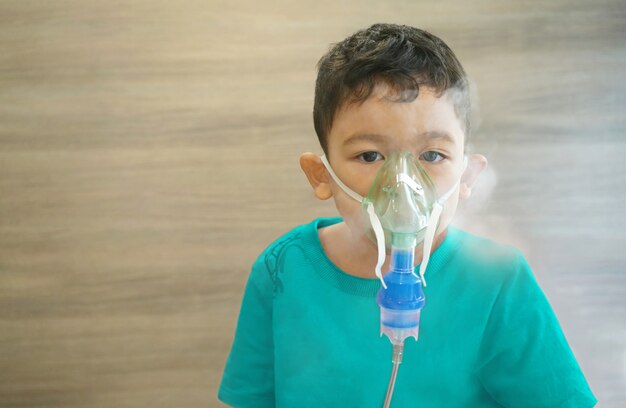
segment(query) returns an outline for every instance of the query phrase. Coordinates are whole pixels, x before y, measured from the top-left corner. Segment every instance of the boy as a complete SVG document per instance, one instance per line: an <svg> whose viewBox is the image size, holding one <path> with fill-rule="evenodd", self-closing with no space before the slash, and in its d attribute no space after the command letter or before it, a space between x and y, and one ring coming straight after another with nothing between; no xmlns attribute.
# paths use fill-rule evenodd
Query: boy
<svg viewBox="0 0 626 408"><path fill-rule="evenodd" d="M320 61L315 97L314 123L325 157L304 153L300 159L301 166L319 200L333 199L341 218L317 220L297 228L270 245L255 262L245 292L233 345L227 362L219 393L220 400L237 407L381 407L392 369L389 339L379 336L380 315L375 296L382 286L374 271L381 260L371 221L358 201L369 194L382 165L398 152L409 152L433 183L443 208L435 231L424 292L426 300L419 326L419 341L406 340L403 361L396 378L392 407L592 407L596 402L549 306L523 257L515 250L472 235L450 226L459 199L467 199L477 178L488 162L479 154L466 155L465 146L470 133L468 83L461 64L443 40L413 27L377 24L335 45ZM416 263L423 259L422 245L415 250ZM382 265L382 272L389 270L388 256Z"/></svg>

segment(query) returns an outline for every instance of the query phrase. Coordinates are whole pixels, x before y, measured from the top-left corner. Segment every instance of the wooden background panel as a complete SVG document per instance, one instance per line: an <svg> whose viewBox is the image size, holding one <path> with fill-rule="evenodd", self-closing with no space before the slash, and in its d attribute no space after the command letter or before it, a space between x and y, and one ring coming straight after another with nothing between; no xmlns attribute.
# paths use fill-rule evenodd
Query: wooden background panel
<svg viewBox="0 0 626 408"><path fill-rule="evenodd" d="M625 117L626 19L623 1L480 2L306 2L146 1L105 2L89 1L26 2L0 1L0 346L0 407L70 407L217 406L215 395L232 336L243 288L252 261L267 244L290 228L318 216L335 215L332 203L315 201L296 161L301 151L319 151L311 120L315 64L329 44L377 21L406 23L430 30L448 42L461 59L474 82L480 107L476 114L475 149L486 154L491 164L474 196L458 215L456 223L474 232L517 245L524 251L561 321L570 342L602 407L618 407L626 398L626 266Z"/></svg>

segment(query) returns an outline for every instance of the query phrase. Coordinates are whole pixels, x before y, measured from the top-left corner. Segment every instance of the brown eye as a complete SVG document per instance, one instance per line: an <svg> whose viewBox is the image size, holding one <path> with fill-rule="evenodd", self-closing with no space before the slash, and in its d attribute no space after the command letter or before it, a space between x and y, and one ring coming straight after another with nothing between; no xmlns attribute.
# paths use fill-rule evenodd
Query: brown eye
<svg viewBox="0 0 626 408"><path fill-rule="evenodd" d="M435 151L429 151L422 153L420 156L420 160L423 160L427 162L437 162L445 158L444 157L444 156L439 153Z"/></svg>
<svg viewBox="0 0 626 408"><path fill-rule="evenodd" d="M356 157L363 161L369 163L375 162L375 161L383 159L382 155L380 153L373 151L369 151L360 154Z"/></svg>

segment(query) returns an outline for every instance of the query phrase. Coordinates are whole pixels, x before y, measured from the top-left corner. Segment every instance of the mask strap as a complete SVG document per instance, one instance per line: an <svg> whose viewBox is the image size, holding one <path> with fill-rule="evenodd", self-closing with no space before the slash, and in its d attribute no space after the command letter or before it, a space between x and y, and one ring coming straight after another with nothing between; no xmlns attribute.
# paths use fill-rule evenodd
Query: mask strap
<svg viewBox="0 0 626 408"><path fill-rule="evenodd" d="M375 213L373 203L367 202L366 209L367 213L376 238L377 246L377 263L375 269L376 276L380 279L382 286L386 289L387 287L382 275L382 267L385 261L386 255L384 231L383 230L382 225L378 217ZM325 155L321 155L320 157L327 170L335 182L339 185L342 190L352 198L361 203L363 202L364 198L345 185L337 176L332 169Z"/></svg>
<svg viewBox="0 0 626 408"><path fill-rule="evenodd" d="M437 227L439 218L442 212L443 208L442 204L438 202L434 204L430 219L425 234L423 249L423 253L419 271L420 277L425 288L427 286L426 282L425 277L426 268L428 264L433 241L435 232Z"/></svg>
<svg viewBox="0 0 626 408"><path fill-rule="evenodd" d="M321 155L320 157L327 170L335 182L339 185L342 190L352 198L361 203L363 202L363 197L351 189L342 182L337 176L332 169L325 155Z"/></svg>
<svg viewBox="0 0 626 408"><path fill-rule="evenodd" d="M375 274L380 280L384 288L387 289L386 283L384 282L381 269L384 263L386 255L385 240L384 233L381 222L375 213L374 206L372 202L368 202L366 207L369 218L376 237L378 258L377 259L377 263L375 269Z"/></svg>
<svg viewBox="0 0 626 408"><path fill-rule="evenodd" d="M429 262L431 249L439 219L443 210L443 206L460 184L461 179L460 179L444 194L440 197L434 205L428 225L425 234L422 259L419 272L424 287L427 286L425 278L425 274L428 263ZM468 162L467 155L464 159L463 169L461 173L461 177L467 168Z"/></svg>
<svg viewBox="0 0 626 408"><path fill-rule="evenodd" d="M467 155L466 157L465 155L464 160L463 169L460 176L458 181L444 194L438 199L438 203L442 205L447 201L456 189L460 184L461 179L467 167L468 163Z"/></svg>

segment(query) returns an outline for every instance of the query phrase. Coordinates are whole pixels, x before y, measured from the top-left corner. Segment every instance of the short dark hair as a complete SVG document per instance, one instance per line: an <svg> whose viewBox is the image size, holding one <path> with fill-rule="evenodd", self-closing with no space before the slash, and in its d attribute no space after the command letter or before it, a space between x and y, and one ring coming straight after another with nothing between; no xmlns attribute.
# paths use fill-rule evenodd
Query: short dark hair
<svg viewBox="0 0 626 408"><path fill-rule="evenodd" d="M313 113L314 125L322 148L327 155L327 136L332 126L335 114L345 103L363 102L370 96L377 83L384 82L391 86L398 93L397 102L410 102L418 96L420 85L432 87L439 96L453 87L456 92L452 100L456 113L464 128L466 142L470 133L470 113L471 109L468 80L463 67L451 49L438 37L426 31L405 25L383 24L375 24L368 28L357 32L334 46L319 60Z"/></svg>

